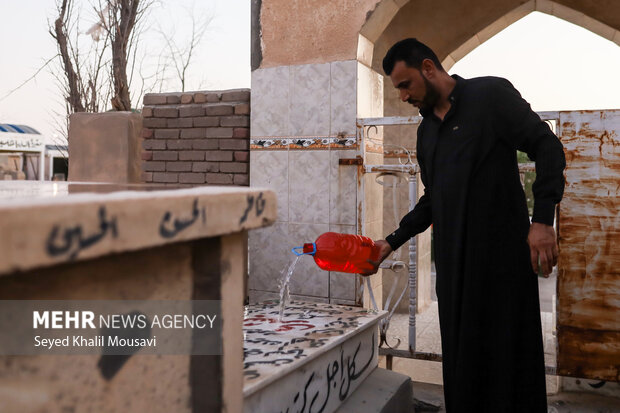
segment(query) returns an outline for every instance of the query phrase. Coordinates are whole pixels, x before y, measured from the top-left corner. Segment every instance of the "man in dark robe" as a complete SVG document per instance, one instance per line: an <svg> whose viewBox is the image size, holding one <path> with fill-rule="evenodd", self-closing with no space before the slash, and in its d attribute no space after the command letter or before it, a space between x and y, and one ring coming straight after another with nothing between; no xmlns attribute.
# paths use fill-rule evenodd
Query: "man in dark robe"
<svg viewBox="0 0 620 413"><path fill-rule="evenodd" d="M400 93L400 99L418 108L423 118L417 133L417 158L425 190L416 207L403 218L398 228L384 240L375 241L381 250L381 259L367 275L374 273L380 262L409 239L433 225L439 315L442 345L444 392L447 412L524 412L531 413L546 412L545 369L540 316L537 273L548 275L557 261L558 250L553 225L555 209L563 195L565 158L560 141L507 80L493 77L465 79L447 74L433 51L415 39L406 39L395 44L385 56L382 67ZM533 185L534 209L531 225L517 165L517 149L526 153L536 164L536 179Z"/></svg>

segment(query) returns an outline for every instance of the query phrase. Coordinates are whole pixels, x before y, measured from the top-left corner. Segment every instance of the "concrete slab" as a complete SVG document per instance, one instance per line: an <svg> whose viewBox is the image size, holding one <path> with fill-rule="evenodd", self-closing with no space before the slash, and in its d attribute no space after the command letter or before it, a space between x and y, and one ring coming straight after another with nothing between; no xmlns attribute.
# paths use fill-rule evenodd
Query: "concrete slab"
<svg viewBox="0 0 620 413"><path fill-rule="evenodd" d="M276 194L269 189L232 187L201 187L189 189L160 190L150 191L148 185L113 186L102 184L80 184L64 182L22 182L1 182L0 187L0 221L2 225L2 237L0 241L0 275L42 267L94 258L109 254L148 248L177 242L224 235L269 225L276 220Z"/></svg>
<svg viewBox="0 0 620 413"><path fill-rule="evenodd" d="M380 368L376 368L357 389L340 407L335 413L413 413L411 380L408 376Z"/></svg>
<svg viewBox="0 0 620 413"><path fill-rule="evenodd" d="M445 412L444 406L445 406L443 391L443 386L435 384L413 381L412 383L414 408L416 413L421 412Z"/></svg>

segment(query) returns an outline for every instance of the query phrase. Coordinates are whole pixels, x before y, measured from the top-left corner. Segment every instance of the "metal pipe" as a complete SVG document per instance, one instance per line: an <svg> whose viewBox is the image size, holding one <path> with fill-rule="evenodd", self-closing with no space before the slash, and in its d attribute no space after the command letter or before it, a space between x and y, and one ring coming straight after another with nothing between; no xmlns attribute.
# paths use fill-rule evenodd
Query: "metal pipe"
<svg viewBox="0 0 620 413"><path fill-rule="evenodd" d="M409 350L414 352L416 347L416 324L417 302L417 237L415 236L410 239L409 250L409 286L410 290L409 315ZM411 173L407 176L409 187L409 197L410 211L415 208L417 196L417 178L415 173Z"/></svg>
<svg viewBox="0 0 620 413"><path fill-rule="evenodd" d="M437 353L417 352L413 352L408 350L388 348L379 348L378 351L380 356L386 356L386 365L387 363L388 357L396 357L412 359L431 361L436 362L442 362L442 355ZM545 366L545 371L547 375L557 375L557 368L554 366Z"/></svg>
<svg viewBox="0 0 620 413"><path fill-rule="evenodd" d="M356 124L359 127L390 125L417 125L423 120L423 116L392 116L390 117L379 117L357 118ZM543 121L550 120L557 120L559 117L559 111L543 111L541 112L536 112Z"/></svg>
<svg viewBox="0 0 620 413"><path fill-rule="evenodd" d="M380 265L380 268L384 269L388 269L393 271L396 272L400 272L406 268L406 264L402 261L398 260L385 259Z"/></svg>
<svg viewBox="0 0 620 413"><path fill-rule="evenodd" d="M409 282L410 292L409 315L409 350L379 349L379 355L386 355L386 362L391 366L393 356L437 361L441 361L441 355L429 353L420 353L415 351L416 345L417 282L417 237L413 237L410 241L409 248ZM408 174L410 210L415 208L417 197L417 178L418 166L414 164L401 164L399 165L364 165L359 167L358 174L382 172L399 172ZM359 153L362 153L365 146L365 136L364 129L371 126L390 125L416 125L422 121L422 116L396 117L360 118L356 119L357 141L360 145ZM559 112L536 112L543 121L556 120L556 134L558 126ZM358 212L365 213L365 205L360 200L359 192L363 192L363 179L358 175ZM520 164L520 172L534 170L533 164ZM555 367L546 367L547 374L555 374ZM358 226L363 226L363 218L360 225L358 220Z"/></svg>
<svg viewBox="0 0 620 413"><path fill-rule="evenodd" d="M394 116L390 117L385 117L363 118L357 118L357 125L362 126L370 126L393 125L415 125L420 123L424 119L420 116Z"/></svg>
<svg viewBox="0 0 620 413"><path fill-rule="evenodd" d="M407 173L411 174L416 172L417 174L418 168L417 164L396 164L392 165L364 165L364 173L388 172L392 172Z"/></svg>
<svg viewBox="0 0 620 413"><path fill-rule="evenodd" d="M409 303L409 347L410 351L415 351L416 345L416 324L417 302L417 238L413 237L409 242L409 286L410 290ZM414 210L417 198L417 176L418 166L414 164L407 164L403 165L364 165L364 173L391 172L408 173L407 177L409 193L409 209ZM362 211L364 210L362 205Z"/></svg>

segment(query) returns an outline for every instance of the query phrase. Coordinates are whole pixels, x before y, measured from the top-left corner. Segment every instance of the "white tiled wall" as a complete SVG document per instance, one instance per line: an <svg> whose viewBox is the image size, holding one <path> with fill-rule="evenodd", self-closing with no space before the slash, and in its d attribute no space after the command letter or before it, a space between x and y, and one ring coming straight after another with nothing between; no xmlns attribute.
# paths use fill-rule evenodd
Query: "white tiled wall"
<svg viewBox="0 0 620 413"><path fill-rule="evenodd" d="M249 285L251 299L268 298L278 290L278 279L294 258L290 248L314 241L320 234L328 231L357 233L357 166L339 165L340 158L354 158L359 152L355 149L297 149L285 147L251 150L250 171L250 185L272 187L278 196L278 219L272 227L250 232L250 274ZM381 102L374 102L382 93L382 77L354 60L317 64L259 69L252 73L251 134L252 138L305 137L335 136L339 134L356 135L355 121L360 111L360 99L364 100L363 116L382 110ZM301 258L291 280L290 291L293 296L353 305L356 299L357 275L325 272L317 267L312 257ZM373 84L360 86L360 82Z"/></svg>
<svg viewBox="0 0 620 413"><path fill-rule="evenodd" d="M291 66L291 77L289 103L290 123L290 134L294 136L310 136L314 135L325 136L329 134L330 122L330 64L309 64L311 65Z"/></svg>
<svg viewBox="0 0 620 413"><path fill-rule="evenodd" d="M295 223L319 223L328 224L330 218L329 187L330 177L329 170L330 152L325 150L289 150L289 221Z"/></svg>
<svg viewBox="0 0 620 413"><path fill-rule="evenodd" d="M331 113L330 134L335 135L342 133L353 135L355 134L355 122L357 109L355 104L356 100L356 77L357 61L331 62L331 82L330 99Z"/></svg>
<svg viewBox="0 0 620 413"><path fill-rule="evenodd" d="M277 209L278 213L277 220L286 223L289 219L289 155L288 151L269 150L271 151L250 151L250 182L253 187L269 187L275 191L277 198Z"/></svg>
<svg viewBox="0 0 620 413"><path fill-rule="evenodd" d="M290 69L286 66L257 70L252 73L251 122L251 132L252 136L284 136L290 134L289 117L290 87Z"/></svg>
<svg viewBox="0 0 620 413"><path fill-rule="evenodd" d="M313 64L259 69L252 72L251 137L314 136L334 136L342 132L351 135L355 134L355 121L357 114L357 81L358 61L353 60L333 62L324 64Z"/></svg>
<svg viewBox="0 0 620 413"><path fill-rule="evenodd" d="M251 290L274 291L278 291L278 281L282 271L286 269L294 256L290 251L293 246L289 237L289 225L285 222L277 222L268 227L255 230L249 231L249 274L248 286Z"/></svg>

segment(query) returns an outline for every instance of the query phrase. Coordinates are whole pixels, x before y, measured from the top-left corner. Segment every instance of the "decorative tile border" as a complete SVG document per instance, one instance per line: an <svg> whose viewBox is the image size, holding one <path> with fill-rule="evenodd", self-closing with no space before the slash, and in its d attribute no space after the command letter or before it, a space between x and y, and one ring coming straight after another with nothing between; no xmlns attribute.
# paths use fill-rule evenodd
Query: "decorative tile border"
<svg viewBox="0 0 620 413"><path fill-rule="evenodd" d="M331 137L330 148L341 149L358 149L358 144L356 136L351 135L351 136L340 135L335 137Z"/></svg>
<svg viewBox="0 0 620 413"><path fill-rule="evenodd" d="M329 149L329 137L310 137L306 138L296 137L287 139L289 149L293 150L306 149Z"/></svg>
<svg viewBox="0 0 620 413"><path fill-rule="evenodd" d="M339 136L297 137L255 137L250 140L250 150L284 150L291 149L295 150L308 149L312 149L317 150L334 148L335 149L358 149L357 139L354 135L345 136L340 134Z"/></svg>

